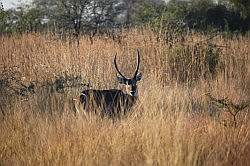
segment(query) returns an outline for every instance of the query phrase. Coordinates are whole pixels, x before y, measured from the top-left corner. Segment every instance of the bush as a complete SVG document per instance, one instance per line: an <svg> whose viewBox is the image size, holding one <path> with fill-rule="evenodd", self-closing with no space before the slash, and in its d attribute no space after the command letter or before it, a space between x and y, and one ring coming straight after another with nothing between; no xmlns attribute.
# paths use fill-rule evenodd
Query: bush
<svg viewBox="0 0 250 166"><path fill-rule="evenodd" d="M211 0L194 0L188 1L170 0L166 6L159 5L153 4L146 4L138 10L138 13L136 19L136 23L146 24L150 24L153 28L164 28L170 30L174 27L185 30L192 29L204 32L212 30L222 31L226 31L235 32L233 31L245 32L250 29L249 23L248 22L249 18L242 18L240 11L233 9L226 5L221 3L216 4Z"/></svg>

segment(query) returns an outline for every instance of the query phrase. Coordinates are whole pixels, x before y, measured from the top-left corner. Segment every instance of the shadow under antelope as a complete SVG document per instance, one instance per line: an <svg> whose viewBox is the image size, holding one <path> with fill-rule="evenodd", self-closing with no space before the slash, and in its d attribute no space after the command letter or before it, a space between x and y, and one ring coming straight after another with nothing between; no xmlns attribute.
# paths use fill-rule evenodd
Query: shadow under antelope
<svg viewBox="0 0 250 166"><path fill-rule="evenodd" d="M125 91L121 89L114 89L102 90L90 89L82 91L81 95L80 96L80 104L82 104L84 113L92 112L102 115L100 116L104 116L106 115L110 117L120 116L122 113L124 114L131 109L138 99L138 96L137 81L140 81L142 76L140 72L139 73L140 59L140 54L138 49L137 51L137 65L136 69L132 78L126 78L119 70L117 66L116 60L116 56L115 54L114 61L114 65L119 75L120 76L117 76L118 83L121 84L126 87L126 91Z"/></svg>

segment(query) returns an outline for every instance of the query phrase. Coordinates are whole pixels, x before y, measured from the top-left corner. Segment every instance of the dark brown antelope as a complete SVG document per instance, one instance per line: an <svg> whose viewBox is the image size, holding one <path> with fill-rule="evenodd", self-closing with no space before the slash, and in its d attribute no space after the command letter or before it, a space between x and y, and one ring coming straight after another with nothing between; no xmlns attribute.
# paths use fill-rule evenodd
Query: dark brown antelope
<svg viewBox="0 0 250 166"><path fill-rule="evenodd" d="M107 115L111 117L120 116L122 112L123 113L125 114L134 105L138 98L137 83L137 81L141 80L142 75L139 73L140 59L140 54L138 49L137 52L137 66L134 74L132 78L126 78L119 70L117 66L116 60L116 56L115 55L114 61L114 65L119 75L117 78L119 84L125 85L128 92L126 92L120 89L98 90L91 89L85 90L81 93L80 98L80 102L83 106L85 113L92 112L93 110L96 114L98 110L99 112L102 116Z"/></svg>

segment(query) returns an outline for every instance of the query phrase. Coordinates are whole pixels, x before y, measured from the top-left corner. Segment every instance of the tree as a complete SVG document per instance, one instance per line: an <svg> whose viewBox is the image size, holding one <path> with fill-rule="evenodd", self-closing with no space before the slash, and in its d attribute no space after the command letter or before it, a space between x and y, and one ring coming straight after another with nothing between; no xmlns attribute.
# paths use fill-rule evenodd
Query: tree
<svg viewBox="0 0 250 166"><path fill-rule="evenodd" d="M7 27L7 20L8 14L4 9L2 2L0 2L0 34L4 33L5 31L6 33Z"/></svg>
<svg viewBox="0 0 250 166"><path fill-rule="evenodd" d="M234 4L235 7L239 9L241 13L244 18L250 17L250 1L248 0L229 0L230 2Z"/></svg>
<svg viewBox="0 0 250 166"><path fill-rule="evenodd" d="M177 32L182 32L186 30L191 29L206 32L210 30L225 31L225 30L242 32L246 32L250 27L249 25L250 21L249 19L242 19L239 12L232 9L232 4L230 4L228 0L220 0L217 4L212 0L195 0L185 1L175 0L171 0L165 6L152 3L144 3L144 4L137 13L136 18L137 23L141 24L149 24L154 27L163 27L168 30Z"/></svg>
<svg viewBox="0 0 250 166"><path fill-rule="evenodd" d="M20 6L15 9L12 9L8 10L9 15L8 16L8 20L9 26L12 32L22 33L25 32L36 32L42 29L42 20L43 18L41 14L40 15L40 11L28 5L24 5L26 6Z"/></svg>
<svg viewBox="0 0 250 166"><path fill-rule="evenodd" d="M120 0L58 0L60 1L52 0L34 0L35 7L41 10L49 21L48 24L51 24L62 30L66 30L78 36L82 31L87 32L92 31L96 31L102 28L107 27L112 27L116 24L116 20L119 14L121 14L121 5Z"/></svg>
<svg viewBox="0 0 250 166"><path fill-rule="evenodd" d="M123 11L122 6L119 0L94 0L92 3L91 7L90 5L91 12L89 16L89 20L87 20L86 25L89 29L93 29L96 31L98 30L99 32L103 30L116 27L120 25L121 24L121 20L118 19L118 16L122 14Z"/></svg>

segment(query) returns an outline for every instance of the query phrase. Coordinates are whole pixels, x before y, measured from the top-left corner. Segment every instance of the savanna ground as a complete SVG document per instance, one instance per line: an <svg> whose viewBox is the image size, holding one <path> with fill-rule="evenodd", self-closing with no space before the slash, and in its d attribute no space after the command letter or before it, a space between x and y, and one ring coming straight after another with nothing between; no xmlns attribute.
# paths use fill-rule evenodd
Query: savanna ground
<svg viewBox="0 0 250 166"><path fill-rule="evenodd" d="M250 38L238 36L227 38L220 35L213 37L196 34L185 35L181 38L175 37L168 40L163 36L148 30L134 29L121 33L118 42L106 37L95 37L91 40L86 36L81 37L78 45L68 39L59 40L57 36L50 35L28 34L17 36L0 36L0 72L1 76L0 89L1 112L0 117L0 165L172 165L208 165L248 165L250 161L250 136L249 107L237 114L237 123L235 127L232 117L225 109L217 107L205 94L209 93L219 99L226 98L236 104L249 101L250 97L250 46ZM113 64L113 58L117 52L119 69L128 77L134 72L137 47L140 51L142 79L138 86L140 100L130 113L115 122L107 118L103 119L94 115L86 119L82 114L75 114L74 105L72 99L78 97L82 89L91 88L103 89L116 88L118 85L115 78L116 74ZM66 81L66 77L77 78L81 83L73 87L73 83L59 91L54 86L59 79ZM35 87L29 86L31 81Z"/></svg>

